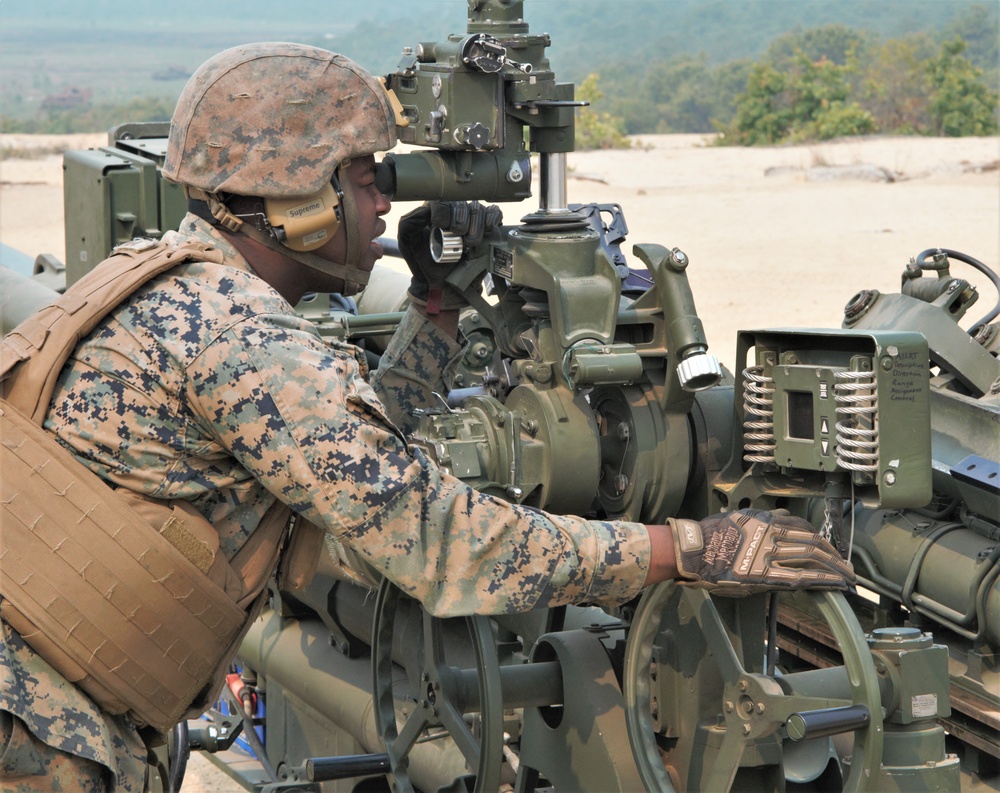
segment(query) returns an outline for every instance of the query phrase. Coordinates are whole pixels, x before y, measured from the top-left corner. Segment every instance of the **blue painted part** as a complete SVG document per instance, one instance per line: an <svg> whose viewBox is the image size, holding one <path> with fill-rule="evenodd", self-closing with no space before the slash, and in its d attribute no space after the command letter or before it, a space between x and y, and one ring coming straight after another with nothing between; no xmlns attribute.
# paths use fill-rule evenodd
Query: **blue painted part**
<svg viewBox="0 0 1000 793"><path fill-rule="evenodd" d="M977 486L995 495L1000 495L1000 463L975 455L970 455L951 468L952 476Z"/></svg>
<svg viewBox="0 0 1000 793"><path fill-rule="evenodd" d="M17 273L29 277L33 274L35 257L26 254L10 246L0 242L0 264Z"/></svg>

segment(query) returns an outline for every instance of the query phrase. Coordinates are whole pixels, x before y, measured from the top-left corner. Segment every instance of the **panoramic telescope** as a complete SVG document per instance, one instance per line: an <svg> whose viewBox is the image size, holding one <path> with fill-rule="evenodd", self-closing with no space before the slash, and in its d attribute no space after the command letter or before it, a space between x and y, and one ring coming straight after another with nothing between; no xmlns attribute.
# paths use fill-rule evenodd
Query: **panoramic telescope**
<svg viewBox="0 0 1000 793"><path fill-rule="evenodd" d="M545 54L550 36L531 32L520 0L469 0L465 32L407 46L386 83L400 101L402 150L387 154L377 168L378 187L396 200L474 200L503 203L506 217L519 216L467 250L443 231L434 236L434 256L456 263L449 280L470 298L460 324L469 344L447 401L422 413L411 441L439 466L485 493L552 512L655 523L740 508L783 509L807 519L851 560L859 577L857 591L717 597L669 582L618 610L571 606L506 617L433 618L398 589L361 568L344 573L351 551L316 532L317 565L311 575L272 581L270 603L245 637L217 708L173 730L164 789L178 789L190 751L202 751L250 791L743 791L955 791L1000 782L1000 325L996 305L965 330L959 324L980 297L967 278L972 268L985 274L1000 295L1000 277L970 254L914 242L896 294L856 286L837 328L745 328L731 371L712 356L687 275L690 257L668 243L624 244L628 231L622 206L568 204L566 155L574 148L575 87L557 81ZM183 195L160 178L167 125L125 124L112 130L107 148L65 154L67 265L40 259L33 282L2 272L4 294L23 295L3 308L4 331L123 242L175 227L184 211ZM407 281L380 267L354 309L326 296L312 296L298 307L331 339L360 341L375 355L400 318Z"/></svg>

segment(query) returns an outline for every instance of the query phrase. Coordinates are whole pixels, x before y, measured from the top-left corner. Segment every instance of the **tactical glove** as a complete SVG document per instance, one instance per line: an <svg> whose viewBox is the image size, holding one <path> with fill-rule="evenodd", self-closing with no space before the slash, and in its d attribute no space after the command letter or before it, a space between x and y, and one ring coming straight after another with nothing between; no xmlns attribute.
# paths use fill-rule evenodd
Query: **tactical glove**
<svg viewBox="0 0 1000 793"><path fill-rule="evenodd" d="M400 252L412 274L408 295L412 302L425 306L428 313L435 314L443 310L461 309L467 305L466 299L444 281L447 275L456 267L455 263L435 262L430 251L431 232L435 228L461 236L465 249L479 244L489 232L500 225L502 218L501 210L496 205L484 206L481 202L451 202L430 202L404 215L399 221L397 238Z"/></svg>
<svg viewBox="0 0 1000 793"><path fill-rule="evenodd" d="M842 589L855 583L854 571L830 543L818 535L806 520L778 512L774 513L756 510L742 510L712 516L701 521L674 519L668 521L674 537L677 567L681 579L723 595L742 595L777 589Z"/></svg>

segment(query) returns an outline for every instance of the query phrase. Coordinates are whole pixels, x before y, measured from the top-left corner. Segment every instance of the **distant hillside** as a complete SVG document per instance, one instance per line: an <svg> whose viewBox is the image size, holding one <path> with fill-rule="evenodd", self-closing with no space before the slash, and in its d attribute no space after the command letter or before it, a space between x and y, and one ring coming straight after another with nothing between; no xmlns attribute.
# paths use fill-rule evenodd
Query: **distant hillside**
<svg viewBox="0 0 1000 793"><path fill-rule="evenodd" d="M170 107L183 85L184 76L214 52L242 42L280 39L316 44L348 54L376 73L393 70L403 47L464 32L468 0L295 0L281 5L260 0L133 0L125 5L115 0L46 0L42 2L0 0L0 114L12 118L33 118L41 107L90 90L93 104L124 104L146 99ZM912 32L941 30L977 5L986 7L989 21L982 33L995 55L1000 16L996 0L984 4L966 0L610 0L524 0L524 13L533 33L549 32L554 40L548 54L559 79L579 83L593 71L640 72L652 63L682 55L703 55L710 65L761 55L775 37L788 31L838 23L885 38ZM980 65L988 74L995 64Z"/></svg>
<svg viewBox="0 0 1000 793"><path fill-rule="evenodd" d="M1000 3L977 0L674 0L571 0L562 3L549 0L524 0L524 13L533 33L549 32L554 40L548 54L560 78L577 82L606 64L627 61L640 64L684 54L705 54L712 64L762 55L776 36L794 30L837 24L860 29L886 39L912 33L940 30L977 5L989 8L993 39L1000 33ZM328 39L325 44L379 70L392 68L398 58L399 42L406 44L464 30L464 0L420 0L397 4L394 16L374 11L349 31Z"/></svg>

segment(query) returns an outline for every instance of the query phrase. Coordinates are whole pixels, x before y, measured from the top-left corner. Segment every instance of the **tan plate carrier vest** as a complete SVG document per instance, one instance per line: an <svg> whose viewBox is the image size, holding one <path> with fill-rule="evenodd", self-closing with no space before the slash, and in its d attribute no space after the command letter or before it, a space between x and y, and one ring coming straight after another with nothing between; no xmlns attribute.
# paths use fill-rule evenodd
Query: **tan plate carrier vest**
<svg viewBox="0 0 1000 793"><path fill-rule="evenodd" d="M54 301L25 320L0 341L0 517L0 615L48 663L112 714L130 713L135 720L165 732L181 719L199 716L217 695L227 668L265 596L267 582L274 571L291 512L278 501L240 551L229 561L218 550L218 534L186 502L154 500L112 487L76 460L42 425L61 370L77 344L116 306L149 279L187 260L222 262L220 251L195 242L175 248L141 239L123 246Z"/></svg>

